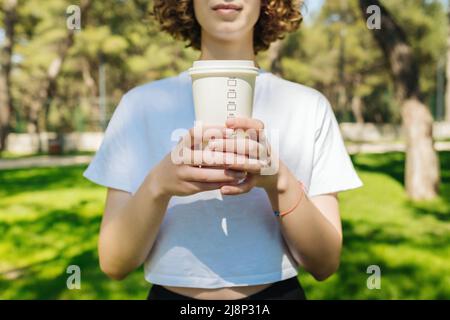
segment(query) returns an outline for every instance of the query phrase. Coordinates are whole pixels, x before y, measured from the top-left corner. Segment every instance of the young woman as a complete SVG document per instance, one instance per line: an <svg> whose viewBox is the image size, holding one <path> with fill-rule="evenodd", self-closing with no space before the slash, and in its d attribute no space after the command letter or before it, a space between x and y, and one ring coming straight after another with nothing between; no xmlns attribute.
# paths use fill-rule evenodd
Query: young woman
<svg viewBox="0 0 450 320"><path fill-rule="evenodd" d="M191 80L187 72L140 86L125 94L112 117L101 146L84 175L92 181L108 188L105 210L99 237L100 268L111 278L119 280L143 264L147 281L153 284L148 299L305 299L304 293L297 279L298 269L303 268L319 281L327 278L338 269L341 249L342 235L337 192L362 186L344 146L336 119L326 98L315 90L280 78L260 68L255 90L253 118L235 118L227 121L223 136L210 145L209 152L225 155L223 162L213 166L199 166L173 163L170 152L180 143L171 136L179 128L192 129L195 120ZM280 36L298 28L302 19L299 1L276 0L154 0L154 15L165 30L201 51L200 60L255 60L255 54L265 49ZM235 137L228 134L235 129L274 130L279 132L278 157L271 156L270 162L276 161L280 170L271 175L261 175L262 161L250 162L250 148L271 148L266 139L252 138L246 150L238 150L227 142ZM239 157L247 159L242 165L235 161Z"/></svg>

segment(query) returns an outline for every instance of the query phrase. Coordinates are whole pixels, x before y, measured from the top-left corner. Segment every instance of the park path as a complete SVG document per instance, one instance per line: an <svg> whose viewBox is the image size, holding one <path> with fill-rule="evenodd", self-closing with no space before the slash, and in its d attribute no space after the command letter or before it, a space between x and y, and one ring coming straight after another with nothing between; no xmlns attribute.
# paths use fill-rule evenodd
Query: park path
<svg viewBox="0 0 450 320"><path fill-rule="evenodd" d="M47 167L58 167L78 165L86 165L90 163L93 157L88 155L76 155L74 156L39 156L15 159L0 159L0 170ZM381 144L383 143L371 144L367 143L365 144L352 144L347 146L348 154L367 153L377 153L394 152L396 151L401 152L405 152L405 145L401 143L396 144L390 143ZM436 142L435 147L437 151L450 151L450 142Z"/></svg>
<svg viewBox="0 0 450 320"><path fill-rule="evenodd" d="M366 143L358 144L354 143L346 146L349 154L353 154L364 153L373 154L391 152L404 152L406 148L405 143L392 143L386 142L388 143ZM434 143L435 150L440 152L443 151L450 151L450 142L444 141L438 141Z"/></svg>
<svg viewBox="0 0 450 320"><path fill-rule="evenodd" d="M13 159L0 159L0 170L17 169L29 168L50 167L58 167L78 165L82 165L90 163L93 157L86 155L76 155L74 156L38 156L25 158Z"/></svg>

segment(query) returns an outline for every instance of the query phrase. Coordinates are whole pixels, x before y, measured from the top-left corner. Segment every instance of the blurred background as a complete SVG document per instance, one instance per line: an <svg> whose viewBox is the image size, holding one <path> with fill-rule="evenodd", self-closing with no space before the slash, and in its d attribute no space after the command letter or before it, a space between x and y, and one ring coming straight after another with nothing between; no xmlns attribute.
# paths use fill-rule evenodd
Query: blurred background
<svg viewBox="0 0 450 320"><path fill-rule="evenodd" d="M324 93L332 104L354 164L365 187L340 194L345 241L340 270L325 282L317 282L302 270L299 276L309 299L450 299L450 54L449 3L438 0L397 0L385 1L355 0L308 0L303 7L305 21L300 30L272 44L271 48L257 57L263 68L287 79L313 87ZM136 85L174 75L188 68L200 54L161 32L148 13L153 1L135 0L83 1L50 0L0 0L0 299L144 299L150 286L144 279L142 270L137 270L121 283L110 280L99 270L96 244L106 191L84 179L81 175L101 142L102 134L121 96ZM67 268L71 265L79 266L81 271L81 290L70 290L67 286ZM377 266L381 272L381 288L371 288L371 266ZM70 30L77 26L76 13L81 17L80 30Z"/></svg>

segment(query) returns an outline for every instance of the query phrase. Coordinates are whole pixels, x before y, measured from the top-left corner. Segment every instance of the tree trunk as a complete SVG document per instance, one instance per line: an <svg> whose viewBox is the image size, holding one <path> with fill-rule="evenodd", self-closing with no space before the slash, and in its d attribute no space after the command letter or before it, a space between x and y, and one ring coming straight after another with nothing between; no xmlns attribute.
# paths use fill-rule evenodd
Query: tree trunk
<svg viewBox="0 0 450 320"><path fill-rule="evenodd" d="M67 38L62 42L58 51L58 55L51 63L47 71L47 76L44 81L45 85L40 91L41 110L43 111L42 123L41 127L40 132L46 131L48 126L48 119L51 103L53 98L57 92L57 79L59 75L68 52L74 43L74 30L68 30ZM81 17L84 17L87 11L91 4L91 0L84 0L81 4L80 13L81 11Z"/></svg>
<svg viewBox="0 0 450 320"><path fill-rule="evenodd" d="M91 112L90 113L90 119L95 120L97 124L97 122L100 118L99 90L99 86L93 74L93 70L97 70L98 66L90 62L87 58L83 58L81 62L83 80L85 86L87 90L86 93L87 103L89 104Z"/></svg>
<svg viewBox="0 0 450 320"><path fill-rule="evenodd" d="M11 81L12 57L15 40L15 25L17 21L17 0L5 0L3 4L5 36L4 41L5 42L4 47L0 55L1 60L0 65L1 70L0 75L0 152L6 150L7 137L10 131L10 119L13 112L13 104L11 90Z"/></svg>
<svg viewBox="0 0 450 320"><path fill-rule="evenodd" d="M446 103L445 120L450 123L450 10L448 13L448 21L449 19L448 25L447 46L447 55L446 76L447 82L446 85L446 92L445 105ZM449 1L449 5L450 7L450 3Z"/></svg>
<svg viewBox="0 0 450 320"><path fill-rule="evenodd" d="M402 118L406 139L407 148L406 153L405 185L408 196L413 200L427 200L436 197L439 185L439 165L437 155L433 145L432 125L433 121L430 111L420 100L419 77L419 68L411 47L402 28L397 24L392 16L378 0L359 0L360 7L365 18L369 18L367 11L368 7L374 5L379 6L381 13L381 29L373 29L372 32L390 66L396 90L396 97L402 108Z"/></svg>
<svg viewBox="0 0 450 320"><path fill-rule="evenodd" d="M364 123L364 119L362 109L362 100L360 96L354 95L353 96L351 102L352 113L353 113L355 119L358 124L362 124Z"/></svg>
<svg viewBox="0 0 450 320"><path fill-rule="evenodd" d="M278 76L282 76L283 72L281 64L281 52L283 44L283 40L279 39L274 42L273 42L269 48L268 52L268 56L270 68L270 71L274 74Z"/></svg>
<svg viewBox="0 0 450 320"><path fill-rule="evenodd" d="M422 103L416 99L409 99L404 102L402 106L402 116L405 129L407 143L406 148L407 152L405 173L405 183L409 196L413 199L431 199L436 196L436 192L438 188L439 178L438 162L433 149L433 140L431 139L433 119L427 107ZM425 167L428 163L430 168Z"/></svg>
<svg viewBox="0 0 450 320"><path fill-rule="evenodd" d="M364 121L363 110L363 104L362 97L357 94L357 89L361 84L362 80L362 76L363 75L360 74L356 75L352 83L352 90L351 107L354 118L358 124L362 124L366 121Z"/></svg>

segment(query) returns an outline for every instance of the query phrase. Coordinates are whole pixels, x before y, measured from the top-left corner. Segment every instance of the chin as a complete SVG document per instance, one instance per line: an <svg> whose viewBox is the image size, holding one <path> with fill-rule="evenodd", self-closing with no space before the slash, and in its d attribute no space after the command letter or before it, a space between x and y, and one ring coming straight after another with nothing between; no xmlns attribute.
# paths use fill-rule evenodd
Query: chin
<svg viewBox="0 0 450 320"><path fill-rule="evenodd" d="M224 42L234 42L240 40L242 36L242 33L238 33L237 35L233 35L221 33L222 34L213 34L213 37L218 40Z"/></svg>
<svg viewBox="0 0 450 320"><path fill-rule="evenodd" d="M243 28L242 26L232 23L221 23L220 25L216 26L212 32L208 32L212 35L217 38L230 41L231 40L237 40L241 38L244 33L245 35L248 31L247 28Z"/></svg>

